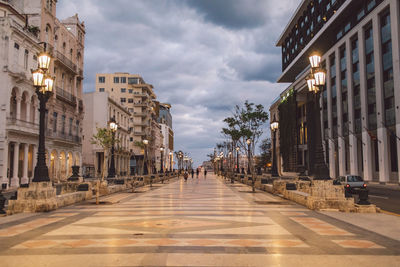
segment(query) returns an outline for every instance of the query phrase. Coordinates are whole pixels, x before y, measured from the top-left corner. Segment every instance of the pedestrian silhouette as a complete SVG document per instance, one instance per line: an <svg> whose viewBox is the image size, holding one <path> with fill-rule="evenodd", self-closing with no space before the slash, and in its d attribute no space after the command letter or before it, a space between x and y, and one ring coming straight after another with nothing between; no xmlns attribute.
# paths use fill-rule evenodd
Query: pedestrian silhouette
<svg viewBox="0 0 400 267"><path fill-rule="evenodd" d="M192 168L191 173L192 180L194 177L194 170Z"/></svg>

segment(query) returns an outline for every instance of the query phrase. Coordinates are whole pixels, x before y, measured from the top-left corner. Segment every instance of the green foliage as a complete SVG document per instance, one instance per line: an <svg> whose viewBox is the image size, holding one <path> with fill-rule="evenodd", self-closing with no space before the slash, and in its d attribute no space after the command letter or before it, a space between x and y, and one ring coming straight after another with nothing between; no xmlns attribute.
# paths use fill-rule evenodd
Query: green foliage
<svg viewBox="0 0 400 267"><path fill-rule="evenodd" d="M92 136L91 142L92 144L96 144L100 146L105 150L111 148L112 144L112 131L106 128L97 128L97 133Z"/></svg>
<svg viewBox="0 0 400 267"><path fill-rule="evenodd" d="M261 153L259 157L257 157L257 161L256 165L257 169L258 167L265 168L267 164L271 162L271 139L269 138L265 138L267 139L263 139L259 147L261 151Z"/></svg>
<svg viewBox="0 0 400 267"><path fill-rule="evenodd" d="M251 139L251 150L253 151L260 137L263 133L263 129L264 125L268 120L268 112L264 111L264 106L260 104L256 105L253 103L249 103L247 99L242 107L236 105L232 116L225 119L224 120L228 127L222 129L222 133L230 137L234 144L234 145L239 144L242 148L247 149L246 143L247 139Z"/></svg>

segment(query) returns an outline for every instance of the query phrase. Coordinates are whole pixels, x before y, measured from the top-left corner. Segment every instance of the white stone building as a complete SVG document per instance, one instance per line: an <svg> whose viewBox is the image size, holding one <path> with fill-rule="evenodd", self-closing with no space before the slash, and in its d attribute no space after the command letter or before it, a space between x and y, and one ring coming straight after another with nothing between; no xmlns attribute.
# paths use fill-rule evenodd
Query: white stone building
<svg viewBox="0 0 400 267"><path fill-rule="evenodd" d="M1 124L0 131L0 181L5 186L18 187L21 183L25 184L32 178L35 165L38 139L38 102L32 83L30 70L37 68L36 55L44 49L44 44L38 45L39 42L45 43L46 50L53 58L49 73L56 78L54 93L47 103L46 132L46 141L47 163L50 179L54 181L67 179L72 173L71 165L81 165L81 123L83 119L83 103L81 98L82 90L84 42L85 28L76 15L60 22L56 17L56 0L10 0L0 2L1 33L2 37L0 41L1 51L0 65L3 70L0 74L1 80L1 109L0 120Z"/></svg>
<svg viewBox="0 0 400 267"><path fill-rule="evenodd" d="M129 141L129 137L130 119L131 115L126 107L124 107L117 101L110 97L108 92L93 92L84 94L85 112L85 122L83 125L83 166L85 175L101 177L102 173L102 168L104 160L104 153L103 148L98 145L91 143L92 136L97 133L97 128L109 128L110 118L114 118L118 126L117 132L115 134L115 139L119 140L115 145L115 151L114 153L116 173L117 177L127 175L129 174L129 162L130 158ZM108 153L108 166L111 159L111 154ZM105 178L108 174L108 168L106 169Z"/></svg>

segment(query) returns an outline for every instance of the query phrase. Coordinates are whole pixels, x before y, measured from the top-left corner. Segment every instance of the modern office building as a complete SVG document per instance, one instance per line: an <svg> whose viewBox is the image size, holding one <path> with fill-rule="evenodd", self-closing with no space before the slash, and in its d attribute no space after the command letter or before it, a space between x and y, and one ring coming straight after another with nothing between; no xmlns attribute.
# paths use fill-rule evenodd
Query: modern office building
<svg viewBox="0 0 400 267"><path fill-rule="evenodd" d="M53 95L47 103L46 134L47 163L51 180L56 181L67 179L72 173L71 165L80 165L81 159L81 123L83 119L82 87L85 26L76 15L61 21L56 18L56 0L33 0L25 1L9 0L0 2L1 37L0 41L1 51L0 65L2 66L0 91L1 97L0 101L1 105L0 120L2 126L0 132L0 179L4 187L17 187L21 184L27 184L32 177L36 161L39 125L38 114L38 100L32 83L30 69L37 69L37 54L45 49L52 55L53 59L50 69L50 74L56 77L56 82Z"/></svg>
<svg viewBox="0 0 400 267"><path fill-rule="evenodd" d="M112 120L118 125L117 131L115 133L115 140L118 140L114 146L115 173L117 177L129 174L130 148L130 141L129 143L130 134L129 130L130 126L130 119L131 115L125 106L124 108L120 103L109 97L109 92L92 92L90 93L85 93L83 98L85 105L85 122L83 126L83 134L84 138L82 143L83 165L83 169L84 175L92 177L102 177L103 167L105 157L104 150L101 146L92 143L92 138L97 132L99 128L109 128L109 125ZM107 159L107 167L104 171L104 176L107 177L111 159L111 154L108 152Z"/></svg>
<svg viewBox="0 0 400 267"><path fill-rule="evenodd" d="M313 93L309 92L305 79L310 71L308 57L317 51L322 57L322 65L326 70L326 83L320 95L321 119L319 123L322 135L325 158L331 178L348 173L362 175L366 181L399 183L400 179L399 173L400 129L400 64L399 60L400 46L399 40L400 32L399 0L367 0L363 1L353 0L321 0L315 1L303 0L276 43L282 50L282 73L277 82L291 84L270 107L271 118L276 118L280 125L277 145L278 167L281 174L287 172L313 174L313 164L315 160L312 126L315 121L312 110Z"/></svg>

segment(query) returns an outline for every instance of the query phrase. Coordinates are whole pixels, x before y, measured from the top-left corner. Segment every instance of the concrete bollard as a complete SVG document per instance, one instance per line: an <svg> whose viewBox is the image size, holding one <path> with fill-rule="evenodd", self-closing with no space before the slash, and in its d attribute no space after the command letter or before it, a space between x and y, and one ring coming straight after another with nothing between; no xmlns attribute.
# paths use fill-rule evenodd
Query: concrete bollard
<svg viewBox="0 0 400 267"><path fill-rule="evenodd" d="M362 205L370 205L370 201L369 203L368 198L369 190L367 189L360 189L359 192L359 200L357 204Z"/></svg>

